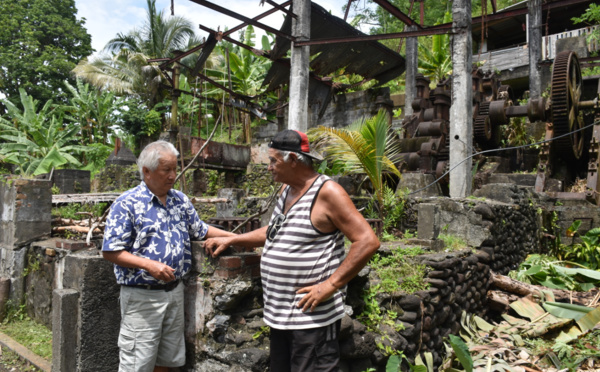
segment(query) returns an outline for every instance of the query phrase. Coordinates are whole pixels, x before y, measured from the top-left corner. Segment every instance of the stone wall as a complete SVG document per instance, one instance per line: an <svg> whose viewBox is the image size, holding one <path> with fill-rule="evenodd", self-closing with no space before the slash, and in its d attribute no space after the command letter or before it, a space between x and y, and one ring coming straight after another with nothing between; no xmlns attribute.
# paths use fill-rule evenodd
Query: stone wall
<svg viewBox="0 0 600 372"><path fill-rule="evenodd" d="M464 238L471 248L457 252L431 251L413 260L430 268L425 279L431 288L414 293L379 293L375 299L383 311L389 310L399 314L392 324L384 323L376 330L370 330L358 320L365 307L363 291L376 285L379 279L367 266L349 283L346 310L340 336L342 372L362 372L371 367L383 372L387 358L385 347L402 351L411 360L419 353L431 351L437 364L441 361L444 337L458 332L463 311L486 317L486 293L490 285L490 271L505 273L522 261L526 254L539 251L542 232L551 223L568 226L573 218L588 216L590 227L600 224L598 208L572 203L561 205L554 200L533 193L530 189L508 184L496 184L477 191L476 197L463 199L433 198L414 198L406 202L408 215L413 225L418 214L418 238L434 241L442 234L451 234ZM29 315L53 328L54 365L57 371L116 371L118 362L117 339L120 319L118 293L111 264L103 260L97 246L87 247L82 243L55 238L22 245L19 249L0 249L2 274L12 279L11 296L16 290L28 295L14 299L25 298ZM183 371L229 371L246 372L267 370L269 358L269 330L263 320L262 292L259 273L260 251L231 248L217 259L207 258L199 242L193 244L193 269L186 279L185 300L187 364ZM396 245L379 250L382 256L404 246Z"/></svg>

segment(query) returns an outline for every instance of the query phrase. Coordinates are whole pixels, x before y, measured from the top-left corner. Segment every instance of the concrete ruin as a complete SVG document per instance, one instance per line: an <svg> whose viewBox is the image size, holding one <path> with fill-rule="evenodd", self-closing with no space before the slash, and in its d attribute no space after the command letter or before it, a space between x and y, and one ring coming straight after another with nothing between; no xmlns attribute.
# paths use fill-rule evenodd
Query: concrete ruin
<svg viewBox="0 0 600 372"><path fill-rule="evenodd" d="M497 174L484 185L469 198L412 197L407 200L405 227L416 229L420 240L383 244L380 255L388 255L394 250L416 245L424 246L428 253L415 259L415 263L427 265L430 269L425 279L430 285L430 289L408 295L403 293L383 294L376 297L379 307L398 312L397 327L367 328L359 319L365 308L363 291L377 284L380 279L367 267L348 285L347 310L340 338L342 361L340 367L343 372L361 372L368 368L383 370L387 357L377 344L385 345L404 352L411 361L417 352L432 351L436 365L441 362L442 340L449 334L456 334L460 327L460 317L463 310L487 317L494 313L487 307L486 292L490 285L490 272L505 273L517 267L527 254L542 251L545 243L543 231L564 232L575 219L584 220L583 229L600 225L600 210L582 199L560 203L548 195L534 192L533 186L519 186L515 182L531 184L532 175L513 176ZM31 230L32 219L16 214L17 218L3 220L0 274L11 280L10 299L16 303L25 303L30 316L53 330L53 371L116 371L118 364L117 340L119 325L118 289L110 263L102 259L99 249L101 241L97 239L89 247L83 242L49 237L49 221L35 221L38 230ZM217 260L205 256L201 241L193 244L193 269L186 279L186 333L187 363L183 371L263 371L267 369L269 357L268 329L262 319L262 295L259 276L260 252L233 248ZM3 216L27 201L27 208L50 211L49 181L31 180L7 180L3 185ZM257 202L255 198L246 198L243 190L223 190L220 196L237 200L220 208L222 215L229 215L243 204ZM447 253L438 239L441 232L463 238L471 249ZM552 231L552 221L559 228ZM7 236L5 231L18 232Z"/></svg>

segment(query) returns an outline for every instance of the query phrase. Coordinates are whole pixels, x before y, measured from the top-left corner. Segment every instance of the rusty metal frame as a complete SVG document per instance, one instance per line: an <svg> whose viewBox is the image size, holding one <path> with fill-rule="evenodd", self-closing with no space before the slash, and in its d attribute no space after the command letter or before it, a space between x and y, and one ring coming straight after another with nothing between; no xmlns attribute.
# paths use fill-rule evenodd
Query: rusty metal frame
<svg viewBox="0 0 600 372"><path fill-rule="evenodd" d="M449 23L441 25L427 28L422 28L421 31L408 31L396 33L370 35L347 37L343 37L327 39L321 39L305 41L299 41L295 42L295 46L305 46L314 45L331 44L353 42L375 41L392 39L413 37L433 35L444 34L452 34L452 24Z"/></svg>
<svg viewBox="0 0 600 372"><path fill-rule="evenodd" d="M285 5L281 5L271 0L261 0L261 5L265 2L277 9L280 10L285 13L290 15L291 17L296 18L297 18L297 15L292 12L292 11L285 8Z"/></svg>
<svg viewBox="0 0 600 372"><path fill-rule="evenodd" d="M255 20L244 16L206 0L189 0L193 2L231 17L242 21L246 23L262 29L269 32L279 36L283 37L292 41L295 41L295 37L283 33L278 30L259 22Z"/></svg>
<svg viewBox="0 0 600 372"><path fill-rule="evenodd" d="M452 23L448 23L424 28L419 25L386 0L373 0L385 9L389 11L388 8L392 7L398 11L395 13L389 12L406 24L417 26L421 31L410 31L406 32L382 34L351 37L345 37L326 39L320 39L296 42L295 45L300 46L319 45L363 41L371 41L423 36L442 34L452 34ZM498 13L490 14L485 16L486 23L511 17L528 14L528 8L524 8ZM546 3L542 5L543 10L549 10L560 7L577 4L590 1L588 0L563 0L549 4ZM472 18L472 24L480 24L483 20L483 16ZM396 16L397 12L402 14L402 17Z"/></svg>
<svg viewBox="0 0 600 372"><path fill-rule="evenodd" d="M387 0L372 0L376 3L391 14L409 26L414 26L418 29L422 31L423 27L401 11L401 10Z"/></svg>
<svg viewBox="0 0 600 372"><path fill-rule="evenodd" d="M243 23L223 33L224 36L227 36L247 26L249 24L247 23ZM274 8L261 14L251 19L257 21L263 18L276 12L277 12L278 9ZM293 2L289 0L284 3L280 4L281 8L289 5Z"/></svg>

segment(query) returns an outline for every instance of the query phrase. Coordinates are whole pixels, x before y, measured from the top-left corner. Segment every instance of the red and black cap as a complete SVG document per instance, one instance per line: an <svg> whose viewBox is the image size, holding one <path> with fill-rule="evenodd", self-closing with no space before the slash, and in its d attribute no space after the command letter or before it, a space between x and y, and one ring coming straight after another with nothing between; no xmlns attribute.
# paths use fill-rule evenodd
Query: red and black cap
<svg viewBox="0 0 600 372"><path fill-rule="evenodd" d="M322 156L316 152L310 150L309 141L307 136L305 133L295 130L291 130L287 129L277 133L273 138L269 144L269 147L275 149L285 151L290 151L303 154L319 161L323 160Z"/></svg>

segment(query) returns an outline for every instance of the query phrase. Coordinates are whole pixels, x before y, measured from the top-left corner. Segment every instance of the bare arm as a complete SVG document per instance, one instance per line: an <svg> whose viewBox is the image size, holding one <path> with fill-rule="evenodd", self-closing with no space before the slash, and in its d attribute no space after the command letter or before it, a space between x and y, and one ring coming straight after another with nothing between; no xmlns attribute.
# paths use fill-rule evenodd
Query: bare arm
<svg viewBox="0 0 600 372"><path fill-rule="evenodd" d="M103 251L103 257L107 260L122 267L143 269L152 275L155 279L169 282L175 279L174 273L175 269L163 263L134 255L127 251L124 250L120 251ZM236 234L210 226L209 225L206 237L221 237L236 236Z"/></svg>
<svg viewBox="0 0 600 372"><path fill-rule="evenodd" d="M211 237L204 242L205 253L213 257L217 257L223 250L232 245L248 247L259 247L264 245L266 238L266 233L268 226L266 226L259 229L243 234L236 234L228 233L232 235L220 237Z"/></svg>
<svg viewBox="0 0 600 372"><path fill-rule="evenodd" d="M311 218L315 227L322 231L331 231L338 229L352 242L347 256L335 272L325 281L317 285L301 288L297 293L308 293L298 302L298 307L302 307L305 312L308 308L312 310L322 301L332 296L335 291L349 282L367 263L379 247L380 243L369 224L355 207L348 195L337 183L329 181L324 184L319 194L313 210Z"/></svg>

